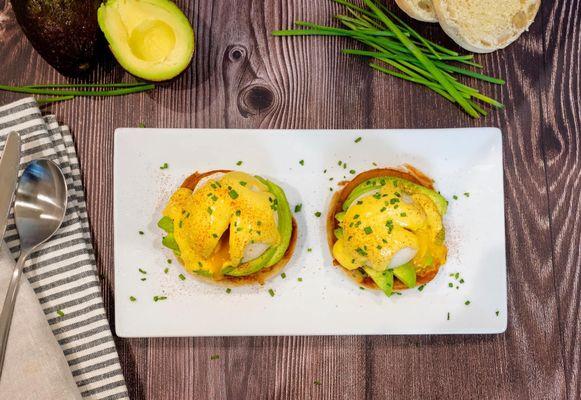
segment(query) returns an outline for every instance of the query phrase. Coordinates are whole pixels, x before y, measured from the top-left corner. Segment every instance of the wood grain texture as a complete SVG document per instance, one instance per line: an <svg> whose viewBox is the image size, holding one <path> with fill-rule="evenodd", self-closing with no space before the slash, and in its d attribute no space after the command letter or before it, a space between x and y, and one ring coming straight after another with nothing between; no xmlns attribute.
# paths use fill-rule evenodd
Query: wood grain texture
<svg viewBox="0 0 581 400"><path fill-rule="evenodd" d="M579 102L581 91L581 67L579 62L581 53L581 2L558 2L552 6L545 4L542 10L543 18L548 22L543 38L545 47L542 101L543 129L542 135L547 184L549 195L549 212L553 245L554 283L557 292L558 310L561 332L562 350L567 384L566 388L568 398L581 398L581 228L581 123L581 108Z"/></svg>
<svg viewBox="0 0 581 400"><path fill-rule="evenodd" d="M478 57L489 73L507 78L505 87L470 82L506 103L507 111L493 112L487 119L472 120L429 91L372 71L362 59L339 55L340 50L353 44L342 38L272 38L270 30L288 27L297 19L329 24L341 7L327 0L234 0L189 2L181 0L179 4L194 24L197 50L192 65L182 76L150 93L121 98L79 99L46 108L72 127L82 167L107 316L113 317L113 130L121 126L174 127L346 128L425 128L475 126L499 126L504 134L505 201L507 229L509 328L504 335L492 336L202 338L156 339L115 339L132 399L417 399L481 399L581 399L581 294L581 138L581 113L578 102L580 96L581 0L545 2L536 21L520 40L503 51ZM0 0L0 81L11 85L65 81L35 53L20 31L6 0ZM93 81L112 82L130 78L107 54L91 77ZM453 46L436 25L413 23L419 31L444 44ZM11 94L0 93L0 105L19 97Z"/></svg>

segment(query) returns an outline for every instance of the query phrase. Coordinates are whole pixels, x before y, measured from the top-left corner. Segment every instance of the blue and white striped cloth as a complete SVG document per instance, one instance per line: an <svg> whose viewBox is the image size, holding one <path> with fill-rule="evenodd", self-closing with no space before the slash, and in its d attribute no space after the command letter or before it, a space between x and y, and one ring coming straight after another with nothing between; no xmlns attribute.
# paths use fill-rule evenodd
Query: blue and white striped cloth
<svg viewBox="0 0 581 400"><path fill-rule="evenodd" d="M66 176L69 194L66 217L62 226L55 236L30 257L24 271L37 296L52 330L65 355L75 380L83 397L90 399L129 399L114 342L104 310L88 222L84 192L74 144L68 127L60 125L53 115L42 116L35 99L27 98L0 108L0 150L4 148L6 136L11 130L20 133L23 142L21 169L31 160L46 157L57 162ZM19 242L13 219L11 214L4 239L15 259L19 253ZM65 315L59 316L57 311L62 311Z"/></svg>

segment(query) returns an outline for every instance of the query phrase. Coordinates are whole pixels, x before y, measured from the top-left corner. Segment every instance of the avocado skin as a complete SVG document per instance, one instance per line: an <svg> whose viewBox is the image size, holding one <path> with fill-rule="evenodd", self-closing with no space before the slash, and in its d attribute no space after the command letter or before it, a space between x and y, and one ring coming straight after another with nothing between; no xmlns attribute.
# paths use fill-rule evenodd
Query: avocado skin
<svg viewBox="0 0 581 400"><path fill-rule="evenodd" d="M97 20L97 10L102 0L11 0L12 6L18 22L30 42L37 52L52 66L63 75L72 77L84 75L93 68L96 63L97 54L102 44L102 37Z"/></svg>

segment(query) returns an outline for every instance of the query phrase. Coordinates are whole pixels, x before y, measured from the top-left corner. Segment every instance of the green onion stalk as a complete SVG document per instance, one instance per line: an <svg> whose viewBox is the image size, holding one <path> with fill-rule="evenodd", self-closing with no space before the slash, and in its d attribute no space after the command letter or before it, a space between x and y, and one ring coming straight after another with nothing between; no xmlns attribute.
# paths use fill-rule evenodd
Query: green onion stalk
<svg viewBox="0 0 581 400"><path fill-rule="evenodd" d="M83 84L43 84L22 86L0 85L0 90L10 92L28 94L41 96L36 98L37 102L42 105L74 99L76 97L103 97L118 96L147 91L155 89L155 85L150 83L142 82L133 82L133 83Z"/></svg>
<svg viewBox="0 0 581 400"><path fill-rule="evenodd" d="M346 7L347 15L335 15L342 27L326 26L304 21L294 22L301 29L277 30L272 33L276 36L323 36L348 37L364 45L366 49L342 49L342 54L367 57L377 60L369 62L369 66L375 70L428 88L458 106L470 116L475 118L488 115L485 107L504 108L503 104L498 101L483 94L478 90L460 82L458 76L465 76L492 84L501 85L505 83L503 79L492 77L468 68L482 69L483 66L475 62L473 55L464 55L433 42L425 38L377 0L363 0L364 6L357 5L347 0L331 0Z"/></svg>

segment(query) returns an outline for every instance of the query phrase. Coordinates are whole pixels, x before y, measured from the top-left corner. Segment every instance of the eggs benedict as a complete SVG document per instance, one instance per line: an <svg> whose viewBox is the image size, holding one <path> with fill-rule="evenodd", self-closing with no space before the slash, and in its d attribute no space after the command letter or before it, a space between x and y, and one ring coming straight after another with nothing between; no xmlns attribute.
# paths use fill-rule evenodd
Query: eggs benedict
<svg viewBox="0 0 581 400"><path fill-rule="evenodd" d="M334 258L334 264L349 274L359 285L374 289L380 289L389 297L395 291L414 287L431 281L436 275L441 265L445 263L447 255L443 217L446 213L448 203L446 199L433 189L433 180L407 164L405 168L397 169L387 168L370 170L356 176L352 181L344 183L342 190L337 192L333 198L327 220L328 241Z"/></svg>
<svg viewBox="0 0 581 400"><path fill-rule="evenodd" d="M213 281L234 284L264 283L266 279L281 270L291 257L296 239L297 229L284 192L279 186L263 178L238 171L218 170L204 173L195 173L186 179L181 186L171 197L157 225L167 233L161 243L172 250L187 272Z"/></svg>

